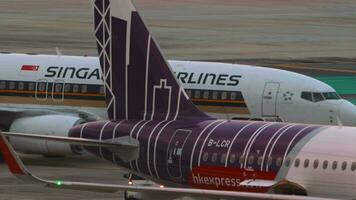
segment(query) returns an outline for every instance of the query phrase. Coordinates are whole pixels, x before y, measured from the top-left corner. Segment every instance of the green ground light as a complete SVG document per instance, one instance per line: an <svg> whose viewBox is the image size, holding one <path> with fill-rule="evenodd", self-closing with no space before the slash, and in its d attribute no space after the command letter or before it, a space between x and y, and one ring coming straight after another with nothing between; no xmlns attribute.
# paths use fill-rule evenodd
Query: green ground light
<svg viewBox="0 0 356 200"><path fill-rule="evenodd" d="M348 98L346 99L355 104L356 104L356 76L324 76L322 77L313 77L315 78L326 83L335 89L341 96L344 95L355 95L355 97L353 98Z"/></svg>
<svg viewBox="0 0 356 200"><path fill-rule="evenodd" d="M56 185L59 186L63 185L62 184L62 181L56 181Z"/></svg>

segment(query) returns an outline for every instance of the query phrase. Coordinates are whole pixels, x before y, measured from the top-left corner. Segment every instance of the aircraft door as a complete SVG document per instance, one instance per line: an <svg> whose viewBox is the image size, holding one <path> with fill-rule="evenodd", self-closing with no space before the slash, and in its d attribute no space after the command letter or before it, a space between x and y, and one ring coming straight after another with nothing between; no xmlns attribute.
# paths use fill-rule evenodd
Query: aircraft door
<svg viewBox="0 0 356 200"><path fill-rule="evenodd" d="M262 116L265 117L274 117L276 116L277 102L277 98L280 86L280 83L276 82L268 82L270 83L266 83L264 89L262 99Z"/></svg>
<svg viewBox="0 0 356 200"><path fill-rule="evenodd" d="M48 80L46 79L39 79L36 83L35 93L35 97L37 100L41 100L43 101L47 100L48 92Z"/></svg>
<svg viewBox="0 0 356 200"><path fill-rule="evenodd" d="M171 139L168 146L167 155L167 170L170 177L177 180L182 180L182 168L181 163L183 149L187 139L191 133L191 130L187 130L180 129L176 130Z"/></svg>
<svg viewBox="0 0 356 200"><path fill-rule="evenodd" d="M62 80L56 80L53 82L52 91L52 97L53 101L62 101L64 100L64 96L65 82Z"/></svg>

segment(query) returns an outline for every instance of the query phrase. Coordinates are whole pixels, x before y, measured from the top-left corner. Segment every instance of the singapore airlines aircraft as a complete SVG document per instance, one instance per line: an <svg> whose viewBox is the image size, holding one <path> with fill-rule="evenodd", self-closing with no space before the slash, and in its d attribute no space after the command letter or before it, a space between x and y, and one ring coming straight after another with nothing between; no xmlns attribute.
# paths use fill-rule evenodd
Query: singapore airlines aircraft
<svg viewBox="0 0 356 200"><path fill-rule="evenodd" d="M95 0L95 32L103 73L106 96L107 112L110 120L84 123L70 129L69 137L49 136L35 134L13 133L0 133L0 148L12 173L21 179L49 187L108 192L124 190L146 193L145 199L153 199L160 195L166 199L187 196L220 199L310 199L333 198L356 199L356 145L356 128L352 127L309 125L288 123L227 120L213 118L197 109L175 77L159 48L137 11L129 0ZM27 170L7 140L6 135L11 139L15 137L33 138L65 142L84 146L87 151L127 169L134 173L163 185L159 187L138 187L123 185L46 180L36 177ZM308 195L302 197L295 195Z"/></svg>
<svg viewBox="0 0 356 200"><path fill-rule="evenodd" d="M343 125L356 126L356 106L345 100L340 98L333 88L322 82L307 76L292 72L276 69L243 65L207 62L179 61L169 61L177 78L183 86L187 94L199 109L219 118L242 119L259 119L276 120L276 118L289 122L337 125L337 118L341 121ZM0 74L0 105L6 105L12 108L42 108L47 105L54 106L70 106L72 110L79 107L84 108L82 115L91 118L106 118L103 84L101 78L101 72L98 58L92 57L15 54L0 54L0 59L4 73ZM3 126L10 126L6 122ZM22 104L20 107L16 103Z"/></svg>
<svg viewBox="0 0 356 200"><path fill-rule="evenodd" d="M345 100L340 98L333 88L315 79L299 74L282 70L251 66L219 63L179 61L170 61L173 71L184 88L186 93L198 108L214 117L236 119L262 119L270 121L282 120L287 122L325 124L335 125L339 123L351 126L356 126L356 106ZM0 54L3 73L0 74L0 124L3 129L13 132L40 133L49 133L59 136L68 136L69 129L77 124L92 121L107 119L105 104L104 89L99 59L94 57L36 55L18 54ZM34 141L13 138L12 143L16 149L24 153L32 153L50 155L63 155L82 152L80 148L72 145ZM63 126L55 126L56 122Z"/></svg>

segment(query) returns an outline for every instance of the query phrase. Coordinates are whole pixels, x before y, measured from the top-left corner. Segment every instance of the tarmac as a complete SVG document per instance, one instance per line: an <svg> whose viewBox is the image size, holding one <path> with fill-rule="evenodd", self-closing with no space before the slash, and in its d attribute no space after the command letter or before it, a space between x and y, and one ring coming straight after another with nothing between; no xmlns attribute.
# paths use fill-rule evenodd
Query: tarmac
<svg viewBox="0 0 356 200"><path fill-rule="evenodd" d="M299 72L315 77L328 83L346 98L356 103L356 0L350 0L228 0L183 0L177 1L155 0L133 0L168 59L187 60L202 60L228 62L273 67ZM57 46L64 55L96 55L96 50L92 24L92 9L88 0L62 0L58 1L38 0L1 0L0 5L0 52L55 54ZM35 175L46 178L76 181L91 181L95 182L124 184L128 181L122 178L124 171L111 164L93 157L84 157L44 158L40 156L24 156L24 160ZM33 200L52 199L56 200L79 199L92 199L113 200L122 199L123 193L110 194L50 189L23 183L11 175L4 164L0 164L0 200Z"/></svg>
<svg viewBox="0 0 356 200"><path fill-rule="evenodd" d="M176 1L154 0L133 0L168 59L195 60L254 59L258 58L271 59L300 59L320 57L331 57L354 58L356 54L356 0L264 0L186 0ZM2 0L0 8L0 50L12 52L47 53L54 54L57 46L64 54L77 55L96 55L96 49L93 36L92 11L89 0L62 0L58 1L38 0Z"/></svg>
<svg viewBox="0 0 356 200"><path fill-rule="evenodd" d="M127 184L127 179L123 178L125 171L110 163L92 156L76 156L51 158L31 155L24 155L22 158L25 164L33 174L41 178L65 181L77 181L116 184ZM114 200L123 199L124 192L112 193L103 193L86 191L66 190L46 188L42 185L34 185L29 183L25 183L15 178L9 171L6 165L2 163L0 166L0 200L45 200L49 199L54 200L82 199L91 200Z"/></svg>

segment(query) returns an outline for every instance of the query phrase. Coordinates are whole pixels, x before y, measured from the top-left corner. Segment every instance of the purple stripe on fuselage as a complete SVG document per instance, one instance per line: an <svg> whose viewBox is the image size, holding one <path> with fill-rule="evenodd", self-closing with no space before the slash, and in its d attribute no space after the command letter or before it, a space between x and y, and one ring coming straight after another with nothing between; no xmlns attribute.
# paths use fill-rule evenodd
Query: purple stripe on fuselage
<svg viewBox="0 0 356 200"><path fill-rule="evenodd" d="M316 129L323 127L319 125L311 125L311 126L307 128L298 135L291 144L289 149L286 151L288 151L287 154L290 153L290 152L296 144L309 134L312 132L318 130ZM307 127L307 125L304 125L304 127Z"/></svg>
<svg viewBox="0 0 356 200"><path fill-rule="evenodd" d="M283 157L291 140L292 140L293 136L307 126L305 125L292 125L276 137L268 149L266 157L271 156L273 161L271 165L266 166L265 170L266 169L268 169L268 171L275 171L279 170L280 166L280 164L279 163L277 167L277 162L274 162L278 159L283 159ZM283 163L283 160L281 160L281 163Z"/></svg>
<svg viewBox="0 0 356 200"><path fill-rule="evenodd" d="M286 124L277 123L275 124L270 125L272 126L267 127L263 130L261 132L255 139L251 145L250 144L250 148L248 151L246 155L246 159L249 160L249 159L252 155L254 161L255 161L259 158L257 157L263 156L264 151L267 147L267 142L272 138L274 134L280 130L283 130L283 128L285 125ZM253 162L253 164L251 164L248 162L246 167L249 167L254 169L258 169L259 167L257 163L258 162Z"/></svg>
<svg viewBox="0 0 356 200"><path fill-rule="evenodd" d="M117 123L115 122L107 122L109 123L104 126L106 127L103 127L101 136L101 140L106 140L115 138L115 134L113 133L114 127L115 127ZM113 155L114 153L106 148L103 147L99 147L99 151L102 156L102 158L111 162L115 162L113 160Z"/></svg>
<svg viewBox="0 0 356 200"><path fill-rule="evenodd" d="M168 146L176 130L175 126L176 127L181 127L178 129L185 131L191 131L190 134L185 143L182 152L181 168L183 176L184 177L189 174L190 170L190 160L193 146L198 136L202 131L202 127L208 126L212 121L202 121L201 123L197 122L189 121L187 124L187 121L173 121L166 129L166 130L161 133L157 141L156 150L156 157L157 169L160 177L171 177L167 170L167 162ZM212 129L213 126L204 131L206 132ZM176 181L180 182L183 180L178 180Z"/></svg>
<svg viewBox="0 0 356 200"><path fill-rule="evenodd" d="M190 167L190 165L195 166L199 165L198 164L199 153L205 139L208 135L221 121L213 120L206 121L207 123L206 125L205 123L202 130L200 126L196 133L195 131L191 136L193 138L187 141L187 146L191 146L189 155L187 155L187 158L191 159L191 155L193 154L193 156L192 163L191 163L187 161L188 166ZM205 126L206 128L208 125L209 127L204 130ZM195 149L194 147L195 144Z"/></svg>
<svg viewBox="0 0 356 200"><path fill-rule="evenodd" d="M255 122L256 123L252 124L244 129L236 139L234 143L232 144L230 154L235 154L237 157L238 166L235 167L238 167L243 163L244 159L239 159L245 157L241 157L245 148L253 134L266 124L267 123L261 122ZM252 123L254 123L253 122L249 122Z"/></svg>
<svg viewBox="0 0 356 200"><path fill-rule="evenodd" d="M147 162L148 144L148 140L151 134L156 134L165 123L165 121L151 121L143 128L141 133L138 138L138 139L140 142L140 155L137 161L137 162L139 166L139 171L143 173L150 174L150 170L148 168Z"/></svg>
<svg viewBox="0 0 356 200"><path fill-rule="evenodd" d="M207 139L207 141L204 146L203 148L203 152L204 152L201 158L201 165L204 165L209 163L212 166L221 166L221 164L225 164L226 157L225 159L219 157L218 161L212 162L212 156L214 153L218 155L222 155L224 154L226 155L229 148L233 139L236 134L240 130L245 126L253 122L249 121L241 121L238 125L234 123L228 122L214 130ZM204 161L204 153L208 153L209 157L205 160ZM223 134L220 133L225 133Z"/></svg>
<svg viewBox="0 0 356 200"><path fill-rule="evenodd" d="M165 180L173 181L177 183L186 184L187 178L190 174L190 160L193 153L193 168L197 167L202 141L207 140L203 148L202 158L206 152L209 155L207 160L201 160L201 166L211 166L222 167L226 164L220 160L229 160L233 154L236 158L233 163L227 162L227 166L231 169L235 168L239 170L241 165L239 158L247 148L248 140L251 145L250 151L246 150L247 157L254 156L254 164L245 166L256 171L260 171L261 167L256 161L266 151L264 165L266 167L267 158L270 153L273 161L269 167L268 171L278 172L280 166L275 165L277 158L283 158L286 151L290 151L294 146L319 126L314 126L307 129L308 125L287 124L281 123L269 124L262 122L232 121L230 122L218 120L212 126L212 121L171 121L166 127L167 121L140 121L136 120L128 122L125 121L117 127L112 121L106 126L103 132L103 138L111 138L113 129L117 128L115 135L116 138L130 135L133 127L136 127L134 132L141 130L138 139L140 143L140 154L137 162L125 163L119 160L117 155L113 161L113 153L106 149L101 151L105 159L116 163L129 169L134 165L133 169L140 173L155 176ZM83 133L83 138L99 139L99 134L106 122L93 122L85 126ZM227 153L226 143L221 146L222 141L232 140L238 132L239 134L231 145L230 158L222 156ZM71 136L79 136L82 125L71 130ZM96 148L87 148L90 152L100 156L100 151ZM257 130L262 130L261 127L265 127L254 140L251 140L254 133L258 134ZM204 131L204 136L197 140L203 129L209 125L211 126ZM148 153L147 149L149 136L151 135L150 150ZM199 143L193 152L193 148L195 142ZM216 160L212 160L212 155L216 153ZM211 130L215 128L219 124L221 125L212 132ZM147 156L149 152L149 162L147 162ZM264 166L262 171L267 171ZM206 137L211 132L209 138ZM245 158L241 161L245 162Z"/></svg>

